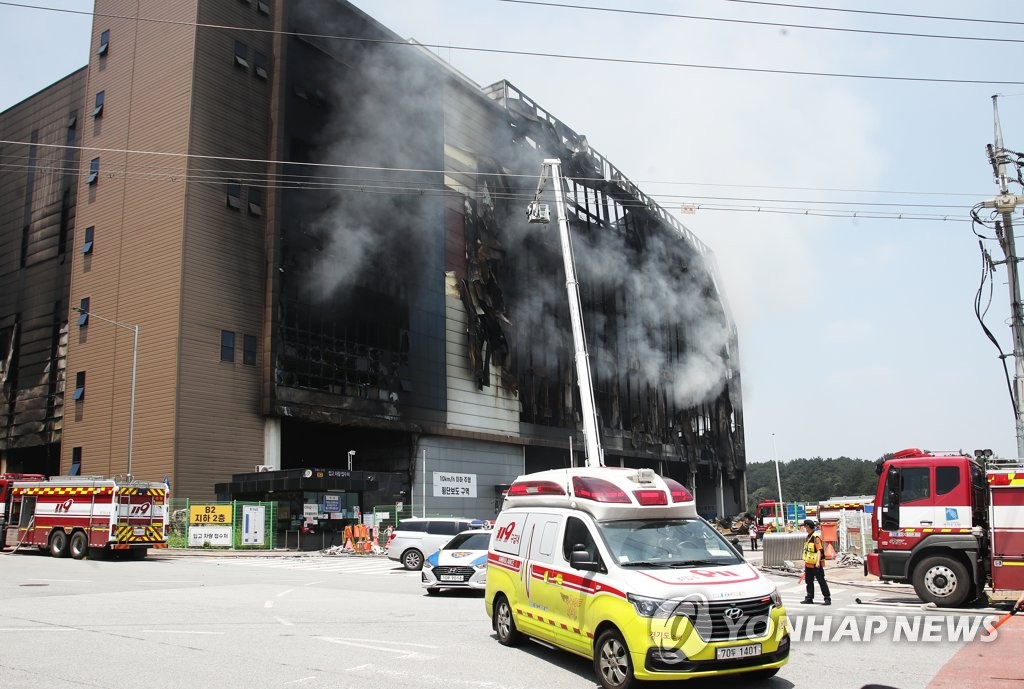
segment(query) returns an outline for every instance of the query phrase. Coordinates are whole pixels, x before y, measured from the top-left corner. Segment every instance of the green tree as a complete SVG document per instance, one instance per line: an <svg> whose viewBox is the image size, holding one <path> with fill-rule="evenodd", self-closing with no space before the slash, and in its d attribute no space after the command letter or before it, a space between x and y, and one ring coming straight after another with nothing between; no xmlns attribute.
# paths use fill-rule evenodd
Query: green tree
<svg viewBox="0 0 1024 689"><path fill-rule="evenodd" d="M779 476L781 480L783 497L786 502L801 502L814 503L834 497L862 495L874 495L877 484L874 461L841 456L836 458L796 458L779 464ZM748 463L746 476L748 494L747 511L754 511L758 502L765 500L778 500L778 491L774 462Z"/></svg>

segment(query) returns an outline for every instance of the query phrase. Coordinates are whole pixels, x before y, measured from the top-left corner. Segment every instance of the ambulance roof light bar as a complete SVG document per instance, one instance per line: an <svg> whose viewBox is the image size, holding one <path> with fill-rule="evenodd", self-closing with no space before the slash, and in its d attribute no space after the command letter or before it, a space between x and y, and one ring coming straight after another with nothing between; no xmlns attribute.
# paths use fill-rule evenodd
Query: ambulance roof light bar
<svg viewBox="0 0 1024 689"><path fill-rule="evenodd" d="M583 476L572 476L573 493L575 497L605 503L631 503L630 499L626 492L610 481L599 478Z"/></svg>
<svg viewBox="0 0 1024 689"><path fill-rule="evenodd" d="M553 481L533 480L519 481L512 484L507 492L507 497L515 497L539 495L559 495L563 496L567 494L561 485Z"/></svg>
<svg viewBox="0 0 1024 689"><path fill-rule="evenodd" d="M563 195L563 183L560 170L561 162L557 157L543 160L540 178L534 200L528 210L529 223L544 223L550 216L540 202L546 178L550 174L556 206L569 306L570 317L575 353L577 380L580 392L587 467L604 467L603 453L600 442L592 380L582 320L582 312L572 247Z"/></svg>
<svg viewBox="0 0 1024 689"><path fill-rule="evenodd" d="M694 502L694 497L690 491L684 486L676 481L667 477L663 477L663 480L670 491L673 504L674 503Z"/></svg>

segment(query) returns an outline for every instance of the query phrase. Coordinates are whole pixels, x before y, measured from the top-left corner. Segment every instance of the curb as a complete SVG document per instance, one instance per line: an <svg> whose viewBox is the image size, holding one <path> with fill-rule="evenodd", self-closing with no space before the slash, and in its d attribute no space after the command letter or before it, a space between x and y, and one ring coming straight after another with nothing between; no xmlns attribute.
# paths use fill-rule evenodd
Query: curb
<svg viewBox="0 0 1024 689"><path fill-rule="evenodd" d="M852 580L848 580L841 577L832 576L828 576L828 582L832 584L848 586L853 586L862 588L900 591L905 590L913 590L912 586L908 584L891 584L880 581L864 580L860 581ZM761 567L757 569L763 573L789 577L798 579L802 573L778 569ZM826 576L848 568L843 568L839 570L826 570Z"/></svg>
<svg viewBox="0 0 1024 689"><path fill-rule="evenodd" d="M270 558L344 558L376 560L387 559L386 555L381 555L346 553L325 553L318 550L310 551L272 550L193 549L175 548L152 550L149 556L235 558L255 558L259 557Z"/></svg>

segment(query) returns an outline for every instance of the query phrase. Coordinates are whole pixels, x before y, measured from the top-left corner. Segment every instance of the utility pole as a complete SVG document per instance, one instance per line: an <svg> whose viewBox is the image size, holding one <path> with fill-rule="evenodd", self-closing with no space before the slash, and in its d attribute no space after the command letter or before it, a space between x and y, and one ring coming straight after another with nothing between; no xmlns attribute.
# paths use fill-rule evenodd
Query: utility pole
<svg viewBox="0 0 1024 689"><path fill-rule="evenodd" d="M779 465L776 449L775 440L775 433L771 433L773 457L775 465L776 474L779 498L779 503L783 521L783 525L786 521L785 508L785 504L783 501ZM779 525L778 518L776 519L776 524Z"/></svg>
<svg viewBox="0 0 1024 689"><path fill-rule="evenodd" d="M996 235L1005 257L1010 295L1011 323L1015 369L1013 388L1013 397L1016 425L1017 457L1024 457L1024 389L1024 321L1021 302L1018 265L1012 221L1013 213L1019 205L1024 205L1024 196L1009 194L1006 168L1008 157L1004 148L998 112L997 96L993 95L994 145L988 146L988 155L1000 194L994 199L981 203L982 207L995 209L1002 219L996 222Z"/></svg>

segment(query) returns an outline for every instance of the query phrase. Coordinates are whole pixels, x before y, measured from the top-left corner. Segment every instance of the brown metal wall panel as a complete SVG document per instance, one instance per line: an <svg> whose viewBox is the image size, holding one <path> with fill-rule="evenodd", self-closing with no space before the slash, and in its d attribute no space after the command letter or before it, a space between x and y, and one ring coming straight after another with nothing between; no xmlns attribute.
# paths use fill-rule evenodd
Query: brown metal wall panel
<svg viewBox="0 0 1024 689"><path fill-rule="evenodd" d="M256 364L244 364L242 348L245 334L262 342L265 274L264 215L267 194L259 180L265 176L267 164L230 162L222 158L268 159L270 82L255 74L256 51L271 65L272 37L267 34L205 28L197 36L190 152L200 157L190 163L190 178L204 174L211 178L207 183L189 182L182 280L182 334L178 434L178 494L204 498L213 496L213 485L263 462L263 420L259 412L260 379L259 350ZM255 4L217 1L200 3L200 23L270 29L273 21L257 11ZM235 332L234 362L220 361L221 330ZM237 180L240 184L240 209L228 207L225 183ZM253 186L263 193L259 214L254 214L249 207ZM244 42L247 67L235 61L235 41Z"/></svg>
<svg viewBox="0 0 1024 689"><path fill-rule="evenodd" d="M105 18L101 15L133 15L188 23L196 20L196 1L178 0L173 3L138 3L125 0L97 0L87 91L90 115L97 90L105 91L104 115L87 126L84 146L111 149L100 154L100 174L96 184L79 188L78 227L95 226L94 251L88 256L73 252L71 304L89 296L91 311L98 316L140 327L131 472L141 478L157 480L173 476L175 449L175 390L177 385L182 228L185 202L184 157L165 155L187 153L195 28L187 25ZM84 473L121 473L127 468L132 382L133 332L93 317L84 336L73 326L69 344L69 377L86 370L86 394L83 402L70 402L62 452L63 468L69 468L72 447L82 447ZM109 50L105 56L97 55L100 33L110 30ZM82 169L87 170L92 153L83 154Z"/></svg>

